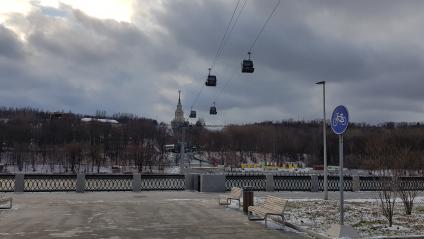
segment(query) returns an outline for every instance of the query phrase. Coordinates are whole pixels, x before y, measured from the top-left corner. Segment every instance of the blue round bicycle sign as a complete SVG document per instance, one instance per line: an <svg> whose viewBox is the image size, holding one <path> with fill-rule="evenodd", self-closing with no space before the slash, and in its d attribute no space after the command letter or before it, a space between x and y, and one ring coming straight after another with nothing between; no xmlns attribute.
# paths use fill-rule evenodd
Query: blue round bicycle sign
<svg viewBox="0 0 424 239"><path fill-rule="evenodd" d="M331 121L331 127L334 133L339 135L344 133L346 130L348 126L349 119L349 115L348 111L346 107L342 105L338 105L334 110L332 114Z"/></svg>

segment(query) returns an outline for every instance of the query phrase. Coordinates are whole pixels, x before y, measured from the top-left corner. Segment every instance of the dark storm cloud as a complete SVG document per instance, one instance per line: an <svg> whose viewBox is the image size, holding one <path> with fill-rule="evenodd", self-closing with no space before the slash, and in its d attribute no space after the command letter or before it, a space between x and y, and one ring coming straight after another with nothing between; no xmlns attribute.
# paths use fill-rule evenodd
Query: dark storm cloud
<svg viewBox="0 0 424 239"><path fill-rule="evenodd" d="M135 112L139 114L154 117L154 92L157 91L147 59L142 57L152 53L151 44L136 27L126 23L120 23L110 20L103 21L89 17L77 10L62 6L62 11L65 18L54 18L44 15L39 11L34 11L27 16L19 15L14 15L10 21L14 26L29 30L24 43L16 37L12 39L6 38L9 57L0 64L1 76L0 83L3 89L14 92L14 94L0 94L0 100L12 106L36 106L44 109L53 110L63 109L86 113L93 113L97 109L104 109L110 112ZM10 54L21 48L9 46L19 46L25 44L26 58L19 61L14 61Z"/></svg>
<svg viewBox="0 0 424 239"><path fill-rule="evenodd" d="M14 59L19 58L23 56L22 45L18 40L18 36L12 31L8 29L1 25L0 26L0 57Z"/></svg>
<svg viewBox="0 0 424 239"><path fill-rule="evenodd" d="M152 8L148 24L142 12L147 6L145 1L137 1L134 5L133 23L94 18L81 11L62 4L59 8L36 7L29 15L11 14L5 26L0 25L0 101L8 105L34 106L51 110L63 109L91 114L100 108L111 112L129 112L168 121L173 117L178 89L183 90L183 103L186 114L193 102L198 115L210 123L250 122L260 120L303 119L316 119L321 117L321 88L313 83L323 80L327 81L327 99L329 111L338 104L347 104L353 120L362 122L401 121L421 121L424 115L422 106L424 86L422 82L424 60L421 28L424 22L421 11L424 7L424 1L282 1L278 10L267 26L253 50L255 74L240 74L240 61L244 58L253 40L276 1L249 1L213 70L218 78L218 88L202 87L235 3L231 1L172 0L162 2L161 7ZM215 100L219 115L211 118L207 111ZM25 38L21 39L12 29L18 29L25 33ZM200 89L201 93L198 102L194 101ZM151 0L148 4L160 4Z"/></svg>
<svg viewBox="0 0 424 239"><path fill-rule="evenodd" d="M424 116L422 107L416 107L416 102L422 101L424 97L421 93L424 86L422 82L423 47L419 40L422 34L417 33L418 28L424 21L420 13L424 3L419 1L336 1L282 1L278 11L262 35L253 52L256 70L252 77L233 73L239 71L240 61L247 51L258 30L275 2L271 1L250 1L238 23L215 70L218 77L218 90L208 88L199 104L205 110L215 98L222 110L240 109L245 113L253 111L258 107L274 107L283 111L280 118L320 118L320 88L313 83L325 79L328 83L328 95L330 108L342 103L353 109L353 115L361 116L353 119L361 121L379 122L389 120L423 120L416 115ZM222 35L224 27L228 20L233 6L229 3L217 1L212 3L179 1L169 1L164 4L170 10L157 15L158 21L170 31L180 45L193 49L207 63L211 62L216 50L216 45L207 43L217 43ZM259 109L252 120L265 118ZM240 116L241 121L250 119ZM230 83L226 85L227 78L231 78ZM202 65L205 70L210 65ZM379 114L392 110L389 114ZM405 115L405 111L413 113Z"/></svg>
<svg viewBox="0 0 424 239"><path fill-rule="evenodd" d="M416 68L420 64L417 53L406 44L394 44L389 42L390 46L362 46L347 38L335 38L321 33L319 24L314 25L304 20L310 13L322 11L337 11L343 7L338 4L332 9L332 3L322 6L314 3L302 1L283 1L278 12L261 37L254 52L254 56L261 67L270 67L279 72L295 73L303 77L299 80L306 80L312 76L317 80L341 81L346 80L360 80L366 77L372 77L384 70L408 70L404 67ZM207 59L213 58L216 48L214 43L219 42L224 28L231 13L231 5L224 6L219 1L215 4L195 4L185 1L168 1L167 8L173 10L165 13L159 21L171 31L181 45L195 49L197 53ZM241 57L246 52L265 18L273 5L271 1L264 4L257 1L251 1L252 6L247 7L246 14L242 16L224 54L232 61L239 62ZM357 6L351 9L365 8L377 9L364 1L364 6ZM255 16L255 10L260 7L263 15ZM366 17L379 20L373 15L362 13ZM349 27L350 22L346 22L344 26ZM192 19L199 19L193 23ZM269 9L265 12L265 6ZM383 10L388 8L383 6Z"/></svg>

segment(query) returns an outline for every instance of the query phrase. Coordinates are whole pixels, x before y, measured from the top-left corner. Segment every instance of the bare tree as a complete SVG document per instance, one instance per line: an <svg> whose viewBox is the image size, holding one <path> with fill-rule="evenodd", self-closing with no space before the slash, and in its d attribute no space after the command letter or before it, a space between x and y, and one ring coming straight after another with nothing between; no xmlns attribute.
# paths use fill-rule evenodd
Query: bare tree
<svg viewBox="0 0 424 239"><path fill-rule="evenodd" d="M79 166L81 162L82 154L82 148L80 144L76 143L72 143L64 146L65 148L67 158L67 162L69 166L72 173L74 173L77 171L79 171ZM77 168L78 166L78 170L76 170Z"/></svg>
<svg viewBox="0 0 424 239"><path fill-rule="evenodd" d="M396 178L386 177L381 177L379 181L380 181L381 191L378 192L378 194L380 202L380 206L382 210L383 215L385 216L389 223L389 227L391 227L393 223L393 218L395 205L396 203L397 191L396 187L397 183L392 181L396 180Z"/></svg>
<svg viewBox="0 0 424 239"><path fill-rule="evenodd" d="M411 215L413 208L415 199L417 195L417 191L413 184L413 181L406 177L401 177L406 175L409 170L409 165L405 162L408 162L408 159L412 156L410 147L398 147L396 154L398 160L396 160L397 164L396 165L396 176L398 179L397 183L398 187L397 188L399 196L401 199L404 206L404 211L406 215Z"/></svg>
<svg viewBox="0 0 424 239"><path fill-rule="evenodd" d="M381 190L377 192L383 216L387 219L390 227L393 225L393 221L394 209L396 203L397 191L397 177L390 177L386 174L389 174L391 165L393 161L393 148L386 143L385 140L386 135L384 133L378 137L374 137L369 139L367 143L367 152L368 156L373 163L373 168L378 170L379 174L378 182Z"/></svg>
<svg viewBox="0 0 424 239"><path fill-rule="evenodd" d="M417 195L417 191L412 188L412 183L409 181L401 181L400 184L399 195L403 203L404 207L405 214L410 215L412 214L413 207L414 205L414 201Z"/></svg>

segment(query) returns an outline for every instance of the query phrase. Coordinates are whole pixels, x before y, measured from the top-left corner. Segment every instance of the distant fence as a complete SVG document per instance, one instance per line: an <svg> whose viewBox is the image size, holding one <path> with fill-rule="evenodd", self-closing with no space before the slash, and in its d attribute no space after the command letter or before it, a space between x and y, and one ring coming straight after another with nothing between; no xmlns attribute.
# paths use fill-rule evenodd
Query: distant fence
<svg viewBox="0 0 424 239"><path fill-rule="evenodd" d="M76 181L77 175L48 175L38 174L36 175L30 174L28 175L24 175L24 192L44 192L67 191L76 191Z"/></svg>
<svg viewBox="0 0 424 239"><path fill-rule="evenodd" d="M327 179L328 191L339 191L339 176L329 175ZM343 178L344 186L344 190L347 191L353 191L352 180L353 182L353 177L351 176L344 176ZM324 191L324 177L325 176L322 175L318 176L319 191Z"/></svg>
<svg viewBox="0 0 424 239"><path fill-rule="evenodd" d="M143 191L153 191L160 190L158 191L169 190L184 190L185 188L185 175L169 174L167 175L141 175L141 179L140 190Z"/></svg>
<svg viewBox="0 0 424 239"><path fill-rule="evenodd" d="M132 191L132 185L133 175L129 174L130 175L120 175L110 174L108 175L85 175L85 191Z"/></svg>
<svg viewBox="0 0 424 239"><path fill-rule="evenodd" d="M0 175L0 191L5 192L11 192L15 191L15 176L13 175Z"/></svg>
<svg viewBox="0 0 424 239"><path fill-rule="evenodd" d="M274 174L274 175L259 173L228 173L226 176L225 184L227 191L231 190L231 187L248 187L256 191L309 191L315 192L324 190L324 175L314 175L298 174L294 175L280 174ZM390 177L370 176L352 176L348 175L344 177L344 191L379 191L382 187L382 182L389 182L386 180L394 180ZM399 186L407 190L424 191L424 177L399 177ZM339 176L329 175L327 179L328 191L339 191Z"/></svg>
<svg viewBox="0 0 424 239"><path fill-rule="evenodd" d="M134 175L128 174L90 174L86 175L82 174L78 175L74 174L29 174L25 175L21 174L14 175L10 174L0 174L0 192L42 192L75 191L79 192L90 191L151 191L185 190L185 176L177 174L151 174L147 175L135 174Z"/></svg>
<svg viewBox="0 0 424 239"><path fill-rule="evenodd" d="M277 175L274 175L276 176L273 176L274 182L274 190L279 191L310 191L311 189L311 177L309 176L305 176L301 175L297 176Z"/></svg>
<svg viewBox="0 0 424 239"><path fill-rule="evenodd" d="M387 183L391 183L392 178L388 177L368 176L361 176L360 179L360 190L363 191L377 191L381 190L381 189L383 182ZM398 180L399 180L398 185L402 188L408 190L418 190L423 191L424 189L424 177L399 177Z"/></svg>
<svg viewBox="0 0 424 239"><path fill-rule="evenodd" d="M255 191L265 191L266 189L266 176L262 174L263 175L247 174L238 174L234 173L236 174L227 174L226 177L225 183L225 187L227 191L231 190L232 187L248 187Z"/></svg>
<svg viewBox="0 0 424 239"><path fill-rule="evenodd" d="M105 191L156 191L185 190L208 191L211 187L223 191L229 191L233 187L249 188L255 191L309 191L316 192L324 190L324 177L321 175L311 175L301 174L297 175L277 174L251 173L226 173L228 174L215 175L215 177L200 177L200 174L191 175L175 174L80 174L18 174L14 175L10 174L0 174L0 192L54 192L61 191L65 192L70 191L82 192ZM416 190L424 191L424 177L400 177L396 178L398 184L394 184L394 178L389 177L367 176L352 176L348 175L344 177L344 191L378 191L386 185L396 185L408 190ZM339 191L339 176L328 175L328 191Z"/></svg>

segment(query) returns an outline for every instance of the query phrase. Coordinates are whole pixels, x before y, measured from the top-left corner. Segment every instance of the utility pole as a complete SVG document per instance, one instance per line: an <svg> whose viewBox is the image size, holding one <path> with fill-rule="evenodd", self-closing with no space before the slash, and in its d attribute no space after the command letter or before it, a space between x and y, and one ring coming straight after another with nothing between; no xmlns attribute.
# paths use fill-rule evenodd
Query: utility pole
<svg viewBox="0 0 424 239"><path fill-rule="evenodd" d="M180 155L180 166L185 166L183 165L187 162L185 162L185 147L184 143L185 137L185 127L183 126L181 126L181 133L182 131L181 138Z"/></svg>
<svg viewBox="0 0 424 239"><path fill-rule="evenodd" d="M323 86L323 147L324 167L324 200L328 200L328 179L327 160L327 155L326 136L326 118L325 99L325 85L326 81L323 81L315 83Z"/></svg>

